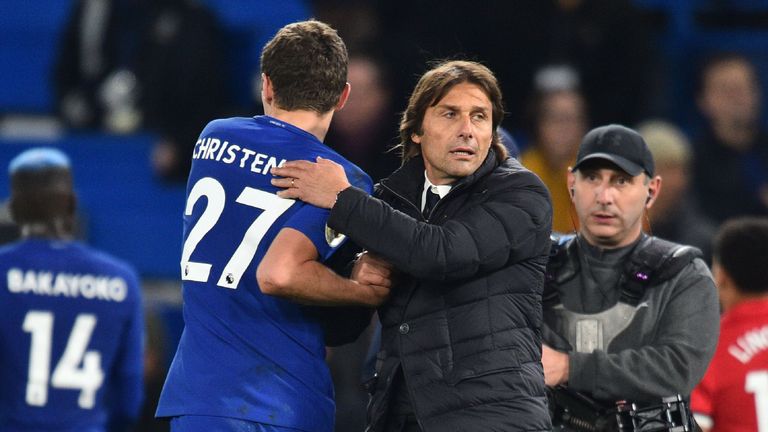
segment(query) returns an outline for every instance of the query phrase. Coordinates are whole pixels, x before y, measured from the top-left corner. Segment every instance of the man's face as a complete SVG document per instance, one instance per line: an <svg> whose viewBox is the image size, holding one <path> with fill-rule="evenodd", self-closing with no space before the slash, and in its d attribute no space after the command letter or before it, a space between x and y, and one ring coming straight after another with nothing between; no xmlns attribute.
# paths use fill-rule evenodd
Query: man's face
<svg viewBox="0 0 768 432"><path fill-rule="evenodd" d="M562 91L547 96L542 105L541 117L537 126L540 139L538 143L546 153L552 166L559 169L572 162L575 157L582 138L587 131L585 108L581 98L576 92Z"/></svg>
<svg viewBox="0 0 768 432"><path fill-rule="evenodd" d="M699 102L702 110L707 117L716 124L721 123L726 126L749 126L756 121L759 115L759 90L753 70L746 64L740 61L731 61L713 66L704 76L703 92Z"/></svg>
<svg viewBox="0 0 768 432"><path fill-rule="evenodd" d="M586 164L574 173L569 173L568 180L569 186L573 191L572 199L580 224L580 232L590 244L607 248L614 248L629 245L639 237L642 227L642 217L649 195L654 196L658 193L661 178L657 177L646 183L646 174L642 173L634 177L609 162L602 162ZM652 205L652 199L647 206Z"/></svg>
<svg viewBox="0 0 768 432"><path fill-rule="evenodd" d="M364 58L351 58L348 67L348 80L354 88L344 109L337 112L333 118L333 128L346 135L355 136L355 134L364 133L372 128L374 124L381 121L382 115L389 102L389 93L381 81L380 72L377 65L371 61Z"/></svg>
<svg viewBox="0 0 768 432"><path fill-rule="evenodd" d="M411 138L414 142L420 145L428 178L434 184L448 184L474 173L485 159L488 153L492 139L492 104L485 92L477 85L465 82L456 85L435 105L427 108L422 124L422 135L414 134Z"/></svg>

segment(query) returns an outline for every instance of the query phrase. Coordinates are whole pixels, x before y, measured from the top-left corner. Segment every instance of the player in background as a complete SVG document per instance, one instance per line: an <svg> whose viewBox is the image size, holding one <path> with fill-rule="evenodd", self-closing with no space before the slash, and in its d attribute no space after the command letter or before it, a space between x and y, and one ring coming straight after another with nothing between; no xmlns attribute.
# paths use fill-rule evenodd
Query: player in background
<svg viewBox="0 0 768 432"><path fill-rule="evenodd" d="M768 432L768 266L768 218L748 217L728 220L721 228L714 241L713 274L718 288L723 311L720 336L715 354L704 377L691 395L691 407L697 421L704 431L730 432L735 431Z"/></svg>
<svg viewBox="0 0 768 432"><path fill-rule="evenodd" d="M10 207L13 218L20 227L22 240L0 248L0 392L0 431L94 432L128 430L138 415L142 400L142 341L143 323L139 282L136 274L127 264L71 239L76 202L69 159L61 151L49 148L36 148L24 152L12 160L9 167L11 191Z"/></svg>
<svg viewBox="0 0 768 432"><path fill-rule="evenodd" d="M322 143L335 111L343 107L351 88L346 81L348 56L344 43L334 29L316 20L285 25L265 47L261 56L263 117L221 119L211 122L202 132L193 153L184 218L184 240L181 264L185 327L160 399L157 417L171 417L172 431L333 431L335 410L332 383L325 361L325 343L320 323L307 315L301 304L378 306L389 293L388 268L382 264L355 268L351 280L340 277L322 264L344 240L326 227L328 210L277 196L269 170L287 160L327 158L341 164L356 186L370 192L373 184L366 174Z"/></svg>

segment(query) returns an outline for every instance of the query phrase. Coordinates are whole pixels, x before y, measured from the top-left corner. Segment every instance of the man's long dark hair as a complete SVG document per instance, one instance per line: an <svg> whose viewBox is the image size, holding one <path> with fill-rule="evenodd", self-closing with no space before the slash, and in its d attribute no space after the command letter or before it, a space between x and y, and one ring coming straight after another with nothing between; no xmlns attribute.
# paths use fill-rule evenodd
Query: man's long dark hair
<svg viewBox="0 0 768 432"><path fill-rule="evenodd" d="M490 100L492 105L492 125L493 133L491 146L499 163L508 157L508 151L499 138L498 128L504 116L504 111L501 91L497 80L492 71L483 65L472 61L465 61L453 60L440 63L422 76L410 97L408 105L402 116L400 124L400 142L395 148L400 149L403 164L410 159L421 154L421 146L411 140L413 135L421 135L423 120L427 109L438 104L452 88L459 84L467 82L478 86L483 90Z"/></svg>

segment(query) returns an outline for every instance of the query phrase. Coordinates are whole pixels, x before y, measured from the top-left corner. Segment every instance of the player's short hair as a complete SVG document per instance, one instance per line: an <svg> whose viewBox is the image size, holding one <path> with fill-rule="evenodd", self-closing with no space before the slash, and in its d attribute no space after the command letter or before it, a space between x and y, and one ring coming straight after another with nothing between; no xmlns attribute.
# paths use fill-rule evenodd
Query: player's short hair
<svg viewBox="0 0 768 432"><path fill-rule="evenodd" d="M768 217L742 217L729 220L724 223L715 237L713 252L715 261L719 263L733 280L740 291L748 293L763 293L768 292L768 247Z"/></svg>
<svg viewBox="0 0 768 432"><path fill-rule="evenodd" d="M17 224L38 223L46 223L59 218L72 218L74 214L74 194L73 183L69 160L65 154L59 150L51 148L35 148L26 151L15 157L9 165L10 185L11 192L10 201L10 209L12 217Z"/></svg>
<svg viewBox="0 0 768 432"><path fill-rule="evenodd" d="M397 146L400 150L403 163L412 158L421 154L421 146L412 141L412 136L422 134L423 121L427 109L438 104L454 86L466 82L479 86L489 98L492 106L492 127L493 133L491 147L495 153L497 160L501 161L507 158L508 152L505 146L500 142L498 130L504 115L504 110L501 90L497 80L492 71L480 63L469 61L452 60L441 62L422 75L410 97L406 110L402 114L400 125L400 142Z"/></svg>
<svg viewBox="0 0 768 432"><path fill-rule="evenodd" d="M325 23L313 20L287 24L265 45L261 57L261 71L270 78L274 88L275 103L279 108L290 111L295 110L310 110L321 114L330 111L336 106L347 81L348 54L345 44L335 30Z"/></svg>

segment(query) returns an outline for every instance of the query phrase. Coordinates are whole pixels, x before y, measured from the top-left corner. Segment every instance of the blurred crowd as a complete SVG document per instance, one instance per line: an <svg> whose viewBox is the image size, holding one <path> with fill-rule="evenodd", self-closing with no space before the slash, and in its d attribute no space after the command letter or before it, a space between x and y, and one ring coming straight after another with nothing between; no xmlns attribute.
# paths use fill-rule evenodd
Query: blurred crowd
<svg viewBox="0 0 768 432"><path fill-rule="evenodd" d="M67 130L99 130L109 134L130 134L148 130L157 138L149 161L159 181L184 185L196 136L208 120L225 116L247 116L261 114L257 95L259 43L284 24L314 16L336 27L350 49L349 79L353 90L346 106L335 118L325 142L379 180L398 166L399 156L390 150L396 144L399 115L416 80L433 59L468 58L489 65L503 86L507 115L503 123L519 150L522 163L541 177L551 193L554 210L553 230L565 233L576 231L576 222L566 185L566 174L584 134L594 126L618 122L638 129L652 150L662 182L662 190L645 224L650 233L676 242L698 246L710 260L712 239L720 223L739 215L768 216L768 133L765 128L760 64L767 59L734 48L701 50L689 58L691 73L683 79L692 88L684 101L669 90L670 53L655 43L670 32L671 21L659 25L659 11L628 0L491 0L471 5L461 1L345 0L285 1L241 2L244 9L281 10L280 14L226 10L223 0L73 0L49 71L53 103L49 112L28 114L55 116ZM339 431L362 431L366 398L359 379L368 341L328 351L337 389ZM167 426L152 419L154 401L164 376L169 347L162 322L150 312L147 360L148 401L140 431L164 430ZM730 2L712 2L707 10L718 11ZM9 107L0 107L0 118L17 114Z"/></svg>

